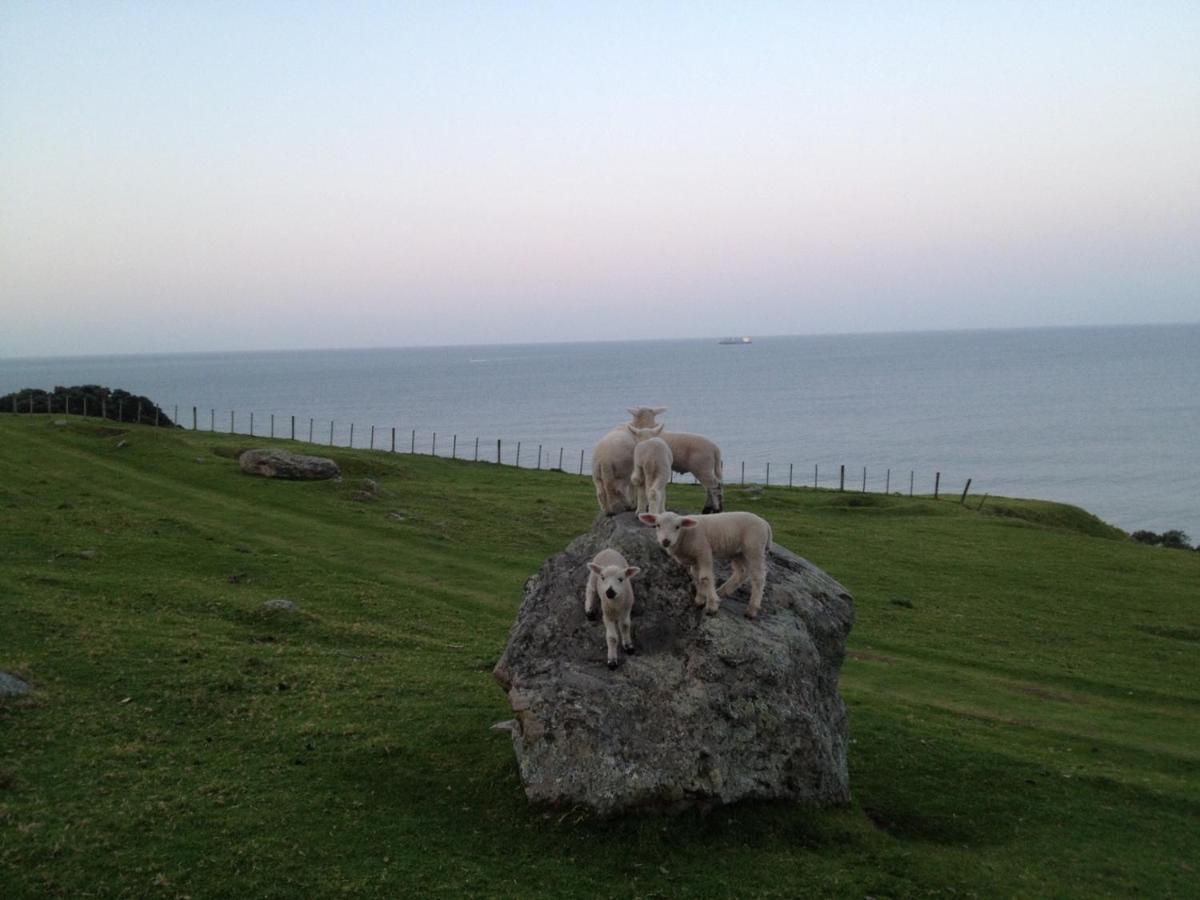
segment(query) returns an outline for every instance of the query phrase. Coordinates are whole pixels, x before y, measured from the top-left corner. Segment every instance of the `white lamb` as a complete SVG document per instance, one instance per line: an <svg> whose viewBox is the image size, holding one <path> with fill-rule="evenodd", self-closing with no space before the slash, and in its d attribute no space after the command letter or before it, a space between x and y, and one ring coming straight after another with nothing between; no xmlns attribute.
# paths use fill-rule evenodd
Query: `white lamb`
<svg viewBox="0 0 1200 900"><path fill-rule="evenodd" d="M639 514L647 512L664 513L666 508L666 489L670 479L673 458L670 447L658 436L664 428L661 424L651 428L637 428L632 425L626 426L636 441L634 456L634 465L631 482L635 492L637 510Z"/></svg>
<svg viewBox="0 0 1200 900"><path fill-rule="evenodd" d="M708 614L716 614L719 606L718 595L730 596L749 575L752 587L746 617L755 618L760 610L766 575L766 553L772 541L772 529L767 521L752 513L740 511L697 516L682 516L669 512L661 514L646 513L639 516L640 520L656 527L656 539L674 560L687 568L696 590L695 604L706 608ZM717 591L713 590L713 558L728 558L732 564L732 575Z"/></svg>
<svg viewBox="0 0 1200 900"><path fill-rule="evenodd" d="M628 655L634 653L631 624L631 613L634 597L631 581L640 571L639 567L630 566L619 552L609 547L597 553L589 565L590 573L588 577L585 596L585 614L590 621L596 618L596 601L599 596L606 634L607 650L607 666L614 670L619 665L617 650L619 629L621 646Z"/></svg>
<svg viewBox="0 0 1200 900"><path fill-rule="evenodd" d="M602 437L595 446L592 453L592 476L600 509L607 515L613 515L634 508L634 499L631 495L631 479L634 463L633 458L636 441L624 425L619 425ZM650 427L655 424L655 416L665 411L666 407L635 407L628 410L635 426Z"/></svg>
<svg viewBox="0 0 1200 900"><path fill-rule="evenodd" d="M663 431L659 437L667 443L672 453L672 467L676 472L692 474L705 487L706 495L702 513L720 513L723 509L723 467L720 448L711 440L699 434Z"/></svg>

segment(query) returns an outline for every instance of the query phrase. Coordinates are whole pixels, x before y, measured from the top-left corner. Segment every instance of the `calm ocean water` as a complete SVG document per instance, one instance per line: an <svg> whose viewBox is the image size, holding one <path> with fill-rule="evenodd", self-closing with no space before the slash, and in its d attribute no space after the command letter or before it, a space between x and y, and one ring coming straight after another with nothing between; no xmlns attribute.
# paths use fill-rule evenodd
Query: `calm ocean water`
<svg viewBox="0 0 1200 900"><path fill-rule="evenodd" d="M218 430L228 430L231 410L242 433L254 411L256 433L264 433L273 412L281 435L296 415L298 436L307 437L311 416L317 441L328 442L331 419L337 444L346 444L353 421L356 447L365 445L370 424L377 426L376 446L390 442L390 427L399 428L398 445L406 449L416 428L418 451L429 452L435 430L439 454L449 455L452 435L457 434L459 453L473 454L475 437L481 438L481 456L495 457L495 439L503 438L505 462L512 463L517 441L522 443L521 465L535 465L538 444L544 447L543 465L557 465L560 446L569 471L605 430L623 420L629 404L666 405L668 428L704 432L724 448L727 482L737 483L744 461L747 480L762 481L769 461L772 483L786 482L790 463L796 483L812 484L816 464L822 486L836 485L837 467L846 464L848 486L861 487L864 466L869 490L882 491L890 467L892 490L907 490L911 470L917 492L931 492L935 471L941 471L943 490L954 495L972 477L972 492L1075 502L1125 530L1181 528L1200 540L1200 325L757 338L748 346L721 346L712 340L20 359L0 359L0 394L23 387L97 383L145 394L190 426L192 405L200 407L200 426L207 429L214 408Z"/></svg>

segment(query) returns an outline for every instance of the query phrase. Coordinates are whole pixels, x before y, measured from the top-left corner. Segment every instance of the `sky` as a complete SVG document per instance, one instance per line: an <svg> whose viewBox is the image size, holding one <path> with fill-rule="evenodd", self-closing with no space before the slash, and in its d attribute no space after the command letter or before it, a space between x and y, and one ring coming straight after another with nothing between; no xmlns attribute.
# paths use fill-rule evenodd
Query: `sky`
<svg viewBox="0 0 1200 900"><path fill-rule="evenodd" d="M0 356L627 339L1200 321L1200 3L711 3L31 2L8 0L0 5Z"/></svg>

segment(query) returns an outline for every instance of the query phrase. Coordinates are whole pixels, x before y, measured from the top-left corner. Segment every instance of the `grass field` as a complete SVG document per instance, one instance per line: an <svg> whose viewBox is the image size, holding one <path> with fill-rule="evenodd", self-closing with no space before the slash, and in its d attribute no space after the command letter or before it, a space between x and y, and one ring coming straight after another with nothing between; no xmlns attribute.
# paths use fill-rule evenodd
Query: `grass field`
<svg viewBox="0 0 1200 900"><path fill-rule="evenodd" d="M1077 508L992 498L981 511L929 499L806 490L726 488L728 509L751 509L771 520L777 540L821 566L855 593L858 615L841 684L850 709L852 806L831 811L752 803L701 815L596 821L572 809L548 813L527 807L507 737L487 728L510 713L489 671L504 645L525 577L590 524L596 508L590 481L571 475L365 451L332 451L347 477L340 483L281 483L239 474L235 452L270 441L184 431L0 415L0 667L30 680L34 693L0 701L0 893L7 897L76 896L250 897L385 896L1003 896L1200 896L1200 554L1140 546ZM265 614L259 606L274 596L295 600L300 614ZM671 505L698 509L699 488L674 486ZM375 478L385 495L371 502L353 498L361 478Z"/></svg>

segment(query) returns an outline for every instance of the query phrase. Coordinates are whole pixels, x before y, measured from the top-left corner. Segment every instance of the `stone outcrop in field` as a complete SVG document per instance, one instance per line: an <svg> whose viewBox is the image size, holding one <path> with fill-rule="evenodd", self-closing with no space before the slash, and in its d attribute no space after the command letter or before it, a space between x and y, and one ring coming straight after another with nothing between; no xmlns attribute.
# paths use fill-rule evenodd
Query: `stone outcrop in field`
<svg viewBox="0 0 1200 900"><path fill-rule="evenodd" d="M295 480L320 480L334 478L340 476L340 471L336 463L331 459L300 454L272 448L245 450L238 457L239 467L244 473L267 477Z"/></svg>
<svg viewBox="0 0 1200 900"><path fill-rule="evenodd" d="M776 544L768 555L767 589L758 620L744 618L748 583L711 618L693 604L689 576L654 543L654 532L628 513L612 517L599 516L590 532L579 537L526 582L523 603L493 675L507 693L516 719L496 726L510 731L526 793L531 803L586 807L604 815L627 810L702 807L751 798L838 804L849 801L846 710L838 691L838 676L854 614L851 595L828 575ZM604 547L613 547L642 572L635 580L634 652L614 672L607 669L603 624L586 619L582 604L589 560ZM717 565L718 582L728 575L729 565Z"/></svg>

